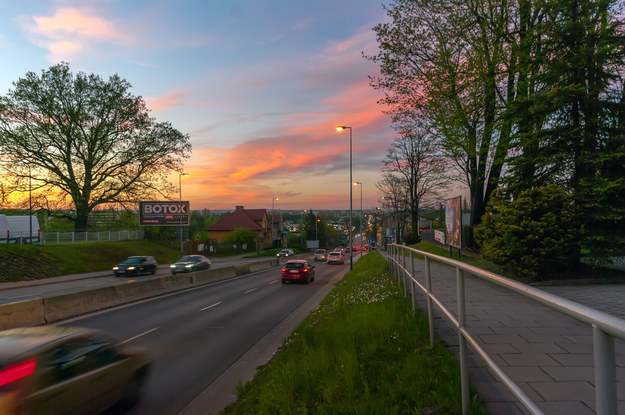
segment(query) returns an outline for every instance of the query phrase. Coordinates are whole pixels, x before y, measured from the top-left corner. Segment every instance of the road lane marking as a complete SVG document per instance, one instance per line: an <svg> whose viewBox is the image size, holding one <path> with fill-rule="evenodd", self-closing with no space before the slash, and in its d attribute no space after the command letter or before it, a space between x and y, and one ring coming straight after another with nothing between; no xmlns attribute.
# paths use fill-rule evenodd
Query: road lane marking
<svg viewBox="0 0 625 415"><path fill-rule="evenodd" d="M109 284L107 283L98 283L96 284L90 284L85 286L87 287L91 287L96 286Z"/></svg>
<svg viewBox="0 0 625 415"><path fill-rule="evenodd" d="M131 341L148 334L159 329L161 327L156 327L144 332L139 334L135 336L125 340L117 344L121 345Z"/></svg>
<svg viewBox="0 0 625 415"><path fill-rule="evenodd" d="M279 282L279 280L274 280L270 282L269 281L268 285L271 285Z"/></svg>
<svg viewBox="0 0 625 415"><path fill-rule="evenodd" d="M255 288L248 290L242 293L245 294L246 294L254 291L258 289L259 288Z"/></svg>
<svg viewBox="0 0 625 415"><path fill-rule="evenodd" d="M28 297L41 295L44 293L35 293L31 294L28 294L19 296L9 297L7 298L10 299L15 299Z"/></svg>
<svg viewBox="0 0 625 415"><path fill-rule="evenodd" d="M219 302L208 306L201 309L200 311L204 311L208 309L212 308L221 304L223 303L221 302Z"/></svg>

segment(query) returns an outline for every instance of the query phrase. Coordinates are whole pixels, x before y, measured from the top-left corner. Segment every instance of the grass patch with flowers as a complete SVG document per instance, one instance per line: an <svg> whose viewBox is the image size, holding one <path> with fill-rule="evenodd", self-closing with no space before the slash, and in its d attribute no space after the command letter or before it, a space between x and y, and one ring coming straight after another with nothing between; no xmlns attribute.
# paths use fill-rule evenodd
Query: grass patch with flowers
<svg viewBox="0 0 625 415"><path fill-rule="evenodd" d="M389 272L385 261L378 253L372 252L357 262L354 268L284 342L271 361L259 369L254 379L239 388L237 401L224 409L221 413L234 414L462 414L459 365L439 340L430 347L427 320L419 311L415 316L410 302ZM471 414L486 414L485 409L474 394L471 404Z"/></svg>

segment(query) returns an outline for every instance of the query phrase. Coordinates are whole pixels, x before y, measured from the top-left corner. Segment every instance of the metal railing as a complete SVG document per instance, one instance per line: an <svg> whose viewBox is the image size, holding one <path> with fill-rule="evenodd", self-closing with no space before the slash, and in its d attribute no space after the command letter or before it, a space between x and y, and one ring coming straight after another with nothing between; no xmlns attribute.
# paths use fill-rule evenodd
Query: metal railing
<svg viewBox="0 0 625 415"><path fill-rule="evenodd" d="M403 281L405 297L407 294L407 279L411 282L412 308L416 311L415 287L419 287L426 297L430 338L432 345L435 337L434 328L433 303L437 306L458 331L461 378L461 390L463 414L469 414L469 381L467 360L468 356L467 343L482 358L488 367L531 414L544 414L537 406L521 389L495 362L479 344L466 327L466 315L464 273L468 272L478 278L492 283L524 296L548 307L592 326L595 382L596 410L598 415L617 415L617 408L615 338L625 340L625 320L504 277L461 262L404 246L392 244L388 246L388 258L390 269L398 280ZM457 319L432 292L430 265L431 258L456 268L457 302ZM416 254L424 256L425 287L416 280L414 258Z"/></svg>
<svg viewBox="0 0 625 415"><path fill-rule="evenodd" d="M102 231L86 232L53 232L47 231L41 232L41 245L47 245L72 244L78 243L93 242L118 241L139 240L144 238L144 231L141 229L137 229L133 230Z"/></svg>

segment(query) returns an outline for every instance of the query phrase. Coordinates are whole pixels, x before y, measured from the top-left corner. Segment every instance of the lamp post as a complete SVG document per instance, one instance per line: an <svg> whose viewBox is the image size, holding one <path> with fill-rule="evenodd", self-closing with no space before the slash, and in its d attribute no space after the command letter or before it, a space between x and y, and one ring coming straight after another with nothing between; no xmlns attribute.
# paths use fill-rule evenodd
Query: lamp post
<svg viewBox="0 0 625 415"><path fill-rule="evenodd" d="M357 181L352 183L355 186L360 186L360 211L361 215L360 226L360 256L362 259L362 251L363 245L362 241L363 237L363 220L362 199L362 182Z"/></svg>
<svg viewBox="0 0 625 415"><path fill-rule="evenodd" d="M29 240L29 244L32 244L32 176L31 167L29 163Z"/></svg>
<svg viewBox="0 0 625 415"><path fill-rule="evenodd" d="M183 242L182 221L182 213L180 213L179 221L180 225L179 227L180 239L180 253L182 257L183 255ZM181 183L181 179L184 175L184 177L188 177L189 175L188 173L182 172L180 173L179 174L179 201L181 202L182 198Z"/></svg>
<svg viewBox="0 0 625 415"><path fill-rule="evenodd" d="M352 227L352 189L353 185L351 185L352 181L353 181L352 176L352 127L348 126L337 126L336 130L340 132L345 129L349 129L350 135L350 207L349 228L350 250L350 272L353 268L352 260L353 258Z"/></svg>
<svg viewBox="0 0 625 415"><path fill-rule="evenodd" d="M318 234L318 224L320 221L320 219L316 219L315 225L316 229L316 240L319 241Z"/></svg>
<svg viewBox="0 0 625 415"><path fill-rule="evenodd" d="M274 212L274 202L280 198L276 197L273 197L272 199L272 203L271 222L271 238L270 236L271 242L271 248L273 248L274 239L273 238L273 231L274 215L273 210Z"/></svg>

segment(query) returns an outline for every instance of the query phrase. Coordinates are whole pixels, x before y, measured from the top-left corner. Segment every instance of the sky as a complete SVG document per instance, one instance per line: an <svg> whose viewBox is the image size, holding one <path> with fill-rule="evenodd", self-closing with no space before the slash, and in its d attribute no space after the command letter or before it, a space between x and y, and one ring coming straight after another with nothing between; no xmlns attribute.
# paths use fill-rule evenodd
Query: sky
<svg viewBox="0 0 625 415"><path fill-rule="evenodd" d="M182 178L182 199L190 201L192 209L232 209L237 205L255 208L298 209L349 209L349 131L336 132L336 125L352 126L352 179L362 183L362 206L367 209L380 205L375 185L381 178L382 161L396 134L378 102L382 93L371 88L368 76L378 74L378 66L362 56L376 54L377 44L373 27L388 20L380 0L0 0L0 94L6 94L17 80L30 71L38 74L61 61L68 61L73 72L98 73L104 80L115 73L132 84L131 94L143 97L154 118L160 122L170 121L174 128L190 136L193 150L183 169L190 175ZM360 209L360 185L353 188L353 209ZM172 182L177 188L180 177L173 175Z"/></svg>

